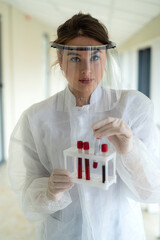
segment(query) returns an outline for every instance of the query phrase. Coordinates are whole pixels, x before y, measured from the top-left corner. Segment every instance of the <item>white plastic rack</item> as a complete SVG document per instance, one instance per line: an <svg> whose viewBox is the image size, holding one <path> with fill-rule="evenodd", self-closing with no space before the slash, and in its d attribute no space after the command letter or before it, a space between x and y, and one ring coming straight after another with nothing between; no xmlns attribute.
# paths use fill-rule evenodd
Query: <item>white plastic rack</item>
<svg viewBox="0 0 160 240"><path fill-rule="evenodd" d="M77 147L73 146L73 147L67 149L63 151L64 157L64 161L65 169L67 169L67 159L71 159L69 160L73 161L73 172L71 173L75 183L84 184L85 184L101 188L105 190L109 190L108 189L114 182L115 184L117 180L116 171L116 152L112 149L111 149L104 155L101 154L97 156L92 153L94 153L94 149L92 148L89 149L89 154L81 153L79 153ZM97 162L102 162L105 167L105 181L103 184L102 179L102 172L100 173L96 173L96 168L94 171L95 173L90 172L90 180L86 180L85 177L85 169L82 173L82 179L79 179L78 176L78 158L82 158L82 161L85 161L85 157L87 159L89 159L90 163L95 160L99 161ZM112 161L112 173L110 174L108 174L108 167L109 161ZM90 166L90 171L92 167L91 163Z"/></svg>

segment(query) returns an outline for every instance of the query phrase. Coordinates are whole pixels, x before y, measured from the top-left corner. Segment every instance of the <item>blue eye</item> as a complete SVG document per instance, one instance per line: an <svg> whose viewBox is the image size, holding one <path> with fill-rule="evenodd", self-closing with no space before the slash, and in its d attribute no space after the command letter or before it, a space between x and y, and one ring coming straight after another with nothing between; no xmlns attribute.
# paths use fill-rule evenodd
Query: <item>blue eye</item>
<svg viewBox="0 0 160 240"><path fill-rule="evenodd" d="M70 61L75 62L80 62L80 59L77 57L72 57L70 60Z"/></svg>
<svg viewBox="0 0 160 240"><path fill-rule="evenodd" d="M96 61L100 59L101 58L97 55L93 55L95 56L92 56L90 60L92 61Z"/></svg>

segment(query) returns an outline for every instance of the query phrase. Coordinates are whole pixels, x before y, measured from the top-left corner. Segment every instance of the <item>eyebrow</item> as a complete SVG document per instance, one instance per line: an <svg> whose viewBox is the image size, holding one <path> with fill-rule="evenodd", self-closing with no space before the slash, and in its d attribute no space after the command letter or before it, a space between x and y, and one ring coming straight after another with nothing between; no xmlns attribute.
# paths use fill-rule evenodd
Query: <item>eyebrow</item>
<svg viewBox="0 0 160 240"><path fill-rule="evenodd" d="M98 49L91 54L92 55L93 55L97 53L98 52L102 53L100 49Z"/></svg>
<svg viewBox="0 0 160 240"><path fill-rule="evenodd" d="M71 55L82 56L80 54L72 52L70 52L67 54L68 56Z"/></svg>
<svg viewBox="0 0 160 240"><path fill-rule="evenodd" d="M66 55L70 56L69 55L82 56L80 54L73 52L70 52ZM92 55L93 55L97 53L98 52L102 53L101 50L98 49L91 54Z"/></svg>

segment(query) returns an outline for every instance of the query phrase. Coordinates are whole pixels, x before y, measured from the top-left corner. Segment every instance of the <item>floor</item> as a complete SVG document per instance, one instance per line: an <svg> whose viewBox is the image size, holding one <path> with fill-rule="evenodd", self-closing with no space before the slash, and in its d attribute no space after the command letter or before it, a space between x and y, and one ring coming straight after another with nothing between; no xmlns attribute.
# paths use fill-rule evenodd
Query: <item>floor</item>
<svg viewBox="0 0 160 240"><path fill-rule="evenodd" d="M20 209L19 208L12 192L8 184L6 170L6 164L3 164L0 168L0 239L3 240L32 240L34 239L35 229L35 223L31 223L26 220L22 214Z"/></svg>
<svg viewBox="0 0 160 240"><path fill-rule="evenodd" d="M7 178L6 164L2 164L4 165L0 165L0 239L3 240L33 240L35 235L35 231L36 225L35 223L28 222L24 217L19 208L17 204L13 194L10 189ZM160 239L160 217L159 215L154 213L150 214L145 210L143 210L143 213L145 229L147 237L147 240L153 240Z"/></svg>

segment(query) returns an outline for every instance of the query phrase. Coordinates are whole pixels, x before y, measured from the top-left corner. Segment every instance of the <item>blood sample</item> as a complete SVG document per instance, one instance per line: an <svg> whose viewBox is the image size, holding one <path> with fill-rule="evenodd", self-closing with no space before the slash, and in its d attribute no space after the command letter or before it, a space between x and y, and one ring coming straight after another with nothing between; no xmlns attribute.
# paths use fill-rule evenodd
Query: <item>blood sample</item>
<svg viewBox="0 0 160 240"><path fill-rule="evenodd" d="M78 157L78 178L81 179L82 179L82 158ZM83 145L83 141L77 141L77 145L78 153L82 153Z"/></svg>
<svg viewBox="0 0 160 240"><path fill-rule="evenodd" d="M106 178L105 180L106 172L105 164L102 164L102 183L105 183ZM102 144L101 147L101 151L103 155L107 155L106 154L108 151L108 145L106 144Z"/></svg>
<svg viewBox="0 0 160 240"><path fill-rule="evenodd" d="M89 159L85 158L85 168L86 180L90 180L90 168ZM83 147L84 148L84 152L85 154L89 154L89 142L84 142Z"/></svg>
<svg viewBox="0 0 160 240"><path fill-rule="evenodd" d="M101 142L101 138L96 138L95 140L94 151L94 155L97 155L95 156L99 155L100 151ZM97 168L98 164L98 162L99 161L95 160L93 162L93 168Z"/></svg>

